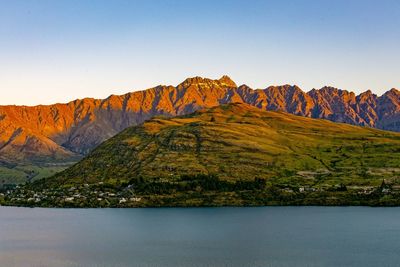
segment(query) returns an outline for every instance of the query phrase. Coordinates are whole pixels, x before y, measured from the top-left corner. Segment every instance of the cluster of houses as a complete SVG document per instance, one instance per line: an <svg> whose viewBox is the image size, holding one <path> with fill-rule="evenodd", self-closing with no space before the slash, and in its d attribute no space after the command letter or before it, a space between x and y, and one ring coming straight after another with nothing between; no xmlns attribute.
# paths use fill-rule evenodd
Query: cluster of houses
<svg viewBox="0 0 400 267"><path fill-rule="evenodd" d="M134 187L131 184L122 190L117 190L111 187L105 187L102 182L95 184L87 184L65 188L44 189L40 191L31 190L23 186L16 186L5 191L0 192L0 203L5 200L6 204L47 206L99 206L138 206L143 203L143 199L135 193ZM291 187L285 187L279 190L289 194L306 194L316 192L322 192L327 191L331 192L348 191L361 195L370 195L377 192L387 195L400 193L400 186L388 184L384 180L380 186L346 186L342 184L326 186L322 186L315 187L307 185L300 186L295 188Z"/></svg>
<svg viewBox="0 0 400 267"><path fill-rule="evenodd" d="M43 203L48 203L62 205L63 203L67 205L72 204L78 205L81 203L86 204L89 202L103 206L107 206L112 203L113 205L117 204L124 205L131 203L136 203L142 201L142 198L135 195L132 189L116 192L111 189L103 189L99 186L100 184L91 185L85 184L85 185L77 187L72 186L68 188L48 189L44 189L41 191L35 191L27 189L26 188L17 186L14 190L9 190L3 193L1 197L6 198L10 203L21 204L35 204L39 205Z"/></svg>
<svg viewBox="0 0 400 267"><path fill-rule="evenodd" d="M385 194L389 194L393 193L400 192L400 186L394 186L387 184L383 183L380 187L368 186L347 186L347 187L342 184L338 184L333 186L318 187L308 186L301 186L297 188L291 188L287 187L280 190L287 193L310 193L314 192L335 191L346 191L348 190L356 193L360 195L369 195L375 192L379 192Z"/></svg>

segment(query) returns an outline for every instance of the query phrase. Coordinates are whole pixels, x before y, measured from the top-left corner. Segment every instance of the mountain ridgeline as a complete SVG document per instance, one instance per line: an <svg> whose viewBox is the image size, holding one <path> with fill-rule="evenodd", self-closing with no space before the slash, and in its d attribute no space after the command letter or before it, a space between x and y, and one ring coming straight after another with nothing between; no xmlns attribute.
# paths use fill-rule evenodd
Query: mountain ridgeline
<svg viewBox="0 0 400 267"><path fill-rule="evenodd" d="M263 110L282 111L301 116L315 118L324 118L332 121L395 131L400 131L400 92L394 88L378 97L369 90L357 96L351 92L330 87L325 87L305 93L299 87L290 85L276 86L254 90L245 85L237 86L227 75L217 80L198 77L189 78L177 86L159 86L142 91L138 91L119 96L113 95L103 100L87 98L73 101L67 104L43 105L31 107L25 106L0 106L0 177L4 177L1 167L16 170L20 164L32 164L42 166L55 166L60 163L73 162L90 152L94 148L104 141L130 126L137 125L152 117L160 115L169 116L176 116L188 114L201 109L229 103L245 103ZM23 170L25 174L30 170Z"/></svg>

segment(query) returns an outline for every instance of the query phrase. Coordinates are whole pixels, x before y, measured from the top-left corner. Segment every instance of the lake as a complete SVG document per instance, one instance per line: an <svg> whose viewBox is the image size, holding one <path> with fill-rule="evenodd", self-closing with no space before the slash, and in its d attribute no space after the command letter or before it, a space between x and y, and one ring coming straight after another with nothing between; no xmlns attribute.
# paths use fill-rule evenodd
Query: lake
<svg viewBox="0 0 400 267"><path fill-rule="evenodd" d="M0 207L0 266L62 266L97 266L243 266L398 266L400 261L400 208L338 207L270 207L248 208L180 208L144 209L53 209Z"/></svg>

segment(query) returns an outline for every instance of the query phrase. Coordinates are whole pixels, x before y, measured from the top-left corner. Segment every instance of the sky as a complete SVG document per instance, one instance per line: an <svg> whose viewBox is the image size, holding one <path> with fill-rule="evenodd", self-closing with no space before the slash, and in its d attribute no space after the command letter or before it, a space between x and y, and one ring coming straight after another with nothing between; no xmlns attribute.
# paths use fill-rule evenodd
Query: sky
<svg viewBox="0 0 400 267"><path fill-rule="evenodd" d="M368 89L379 95L393 87L400 88L400 0L381 0L269 0L102 0L0 0L0 105L12 104L25 105L47 104L87 97L104 98L111 94L120 94L152 87L160 84L177 85L187 77L198 76L216 79L225 74L229 75L237 84L246 84L254 88L265 88L271 85L296 84L306 91L328 85L360 93Z"/></svg>

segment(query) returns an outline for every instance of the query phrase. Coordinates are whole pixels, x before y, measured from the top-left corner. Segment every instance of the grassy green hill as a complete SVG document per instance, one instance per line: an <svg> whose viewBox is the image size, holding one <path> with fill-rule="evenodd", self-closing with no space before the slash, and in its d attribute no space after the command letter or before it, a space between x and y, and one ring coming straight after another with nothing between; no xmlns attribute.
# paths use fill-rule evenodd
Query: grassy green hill
<svg viewBox="0 0 400 267"><path fill-rule="evenodd" d="M17 165L7 164L0 165L0 189L3 184L22 184L28 181L33 181L41 179L47 177L52 176L56 173L61 171L72 165L67 163L62 165L60 164L52 166L45 166L30 164L21 164Z"/></svg>
<svg viewBox="0 0 400 267"><path fill-rule="evenodd" d="M400 172L400 134L330 122L323 120L310 119L279 112L267 112L242 104L233 104L195 113L189 116L168 119L156 117L140 126L130 128L104 143L86 158L71 168L48 180L53 183L61 184L107 182L113 183L126 181L139 176L146 178L160 178L172 181L182 175L203 174L217 174L222 180L251 180L257 177L264 178L273 183L277 183L321 185L341 182L348 184L360 185L381 183L383 175L388 179L395 178L395 174Z"/></svg>
<svg viewBox="0 0 400 267"><path fill-rule="evenodd" d="M187 116L172 118L154 118L139 126L129 128L102 144L87 157L72 167L50 178L43 179L33 184L35 190L53 188L74 190L84 185L92 191L110 190L118 193L121 197L138 196L143 197L142 204L135 203L129 206L199 205L318 204L369 204L362 199L379 191L376 201L382 198L388 198L388 194L381 195L383 189L390 186L390 203L394 202L392 193L400 182L400 134L396 133L301 117L285 113L263 111L244 104L229 104L197 112ZM354 196L362 198L357 200L348 200ZM105 204L115 206L112 201ZM386 185L381 185L384 178Z"/></svg>

